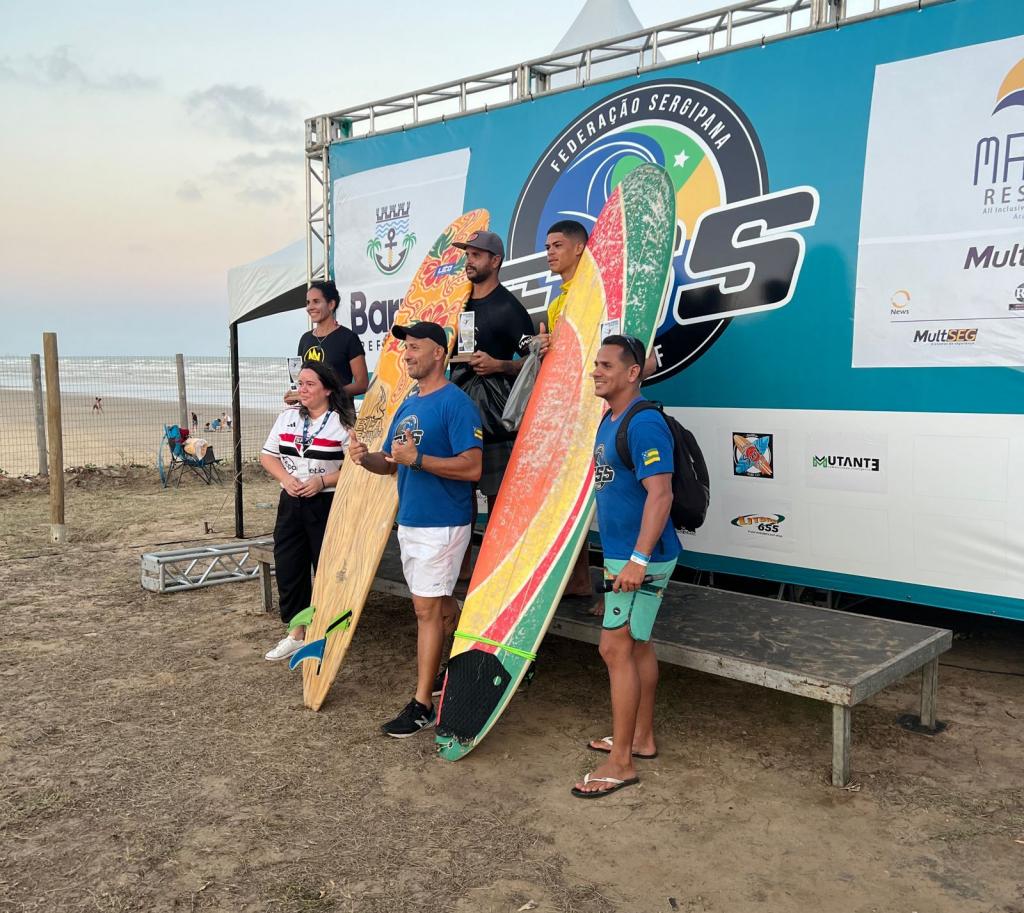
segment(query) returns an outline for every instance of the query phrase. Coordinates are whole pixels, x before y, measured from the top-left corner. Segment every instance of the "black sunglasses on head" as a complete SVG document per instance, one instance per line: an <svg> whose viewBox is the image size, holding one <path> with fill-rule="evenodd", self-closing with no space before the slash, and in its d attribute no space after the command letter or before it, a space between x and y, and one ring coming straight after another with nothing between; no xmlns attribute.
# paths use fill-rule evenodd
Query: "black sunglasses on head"
<svg viewBox="0 0 1024 913"><path fill-rule="evenodd" d="M633 336L622 334L613 334L602 340L602 345L607 344L624 344L629 351L637 365L643 367L646 357L644 344L637 338Z"/></svg>

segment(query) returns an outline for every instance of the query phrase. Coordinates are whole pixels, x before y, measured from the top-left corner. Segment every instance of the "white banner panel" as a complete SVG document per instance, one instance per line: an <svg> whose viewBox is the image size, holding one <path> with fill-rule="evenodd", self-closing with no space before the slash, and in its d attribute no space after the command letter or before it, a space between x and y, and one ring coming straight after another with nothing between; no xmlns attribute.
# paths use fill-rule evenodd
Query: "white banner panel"
<svg viewBox="0 0 1024 913"><path fill-rule="evenodd" d="M702 553L1013 598L1024 595L1024 475L1016 468L1024 464L1024 416L948 413L849 412L691 408L668 409L695 434L708 463L712 496L705 525L695 534L682 534L684 548Z"/></svg>
<svg viewBox="0 0 1024 913"><path fill-rule="evenodd" d="M876 68L866 152L855 303L853 367L1024 366L1024 36L881 65Z"/></svg>
<svg viewBox="0 0 1024 913"><path fill-rule="evenodd" d="M471 151L467 148L346 175L335 180L332 188L333 274L340 293L339 321L356 332L364 344L369 369L372 374L384 339L419 264L442 231L463 212L466 179Z"/></svg>

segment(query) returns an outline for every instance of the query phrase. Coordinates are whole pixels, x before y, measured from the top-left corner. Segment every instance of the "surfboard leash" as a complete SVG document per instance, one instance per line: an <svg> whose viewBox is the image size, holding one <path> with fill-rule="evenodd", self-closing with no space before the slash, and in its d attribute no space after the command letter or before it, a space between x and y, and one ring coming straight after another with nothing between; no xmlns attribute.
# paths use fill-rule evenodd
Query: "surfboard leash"
<svg viewBox="0 0 1024 913"><path fill-rule="evenodd" d="M454 631L454 637L464 639L494 647L502 650L529 662L533 662L536 658L536 654L510 646L480 635L476 635L458 630Z"/></svg>

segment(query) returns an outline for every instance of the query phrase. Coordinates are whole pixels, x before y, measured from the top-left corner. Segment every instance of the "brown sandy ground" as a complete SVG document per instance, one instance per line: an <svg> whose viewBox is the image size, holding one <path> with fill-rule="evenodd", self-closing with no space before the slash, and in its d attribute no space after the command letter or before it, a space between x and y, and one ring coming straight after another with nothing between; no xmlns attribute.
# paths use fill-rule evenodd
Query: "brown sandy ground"
<svg viewBox="0 0 1024 913"><path fill-rule="evenodd" d="M568 911L837 913L1024 910L1024 692L1023 627L959 617L963 630L940 675L940 714L950 729L935 739L903 732L892 720L917 702L916 678L883 693L854 712L853 790L828 786L831 718L825 705L665 666L659 703L661 758L641 767L642 784L601 801L578 801L568 794L573 779L597 761L583 741L609 731L606 677L594 648L553 637L543 647L537 679L479 751L456 765L435 760L429 735L398 742L379 736L377 726L405 702L412 686L413 623L405 600L372 595L351 656L321 713L302 710L299 676L261 659L282 632L276 617L257 615L257 584L239 583L173 595L148 594L139 586L139 556L150 544L197 538L203 519L214 522L216 542L230 538L231 505L219 490L186 481L178 491L161 490L150 473L94 473L68 481L68 547L49 546L46 492L9 480L0 487L1 660L0 665L0 911L456 911ZM275 486L256 480L246 487L247 530L254 536L271 530Z"/></svg>

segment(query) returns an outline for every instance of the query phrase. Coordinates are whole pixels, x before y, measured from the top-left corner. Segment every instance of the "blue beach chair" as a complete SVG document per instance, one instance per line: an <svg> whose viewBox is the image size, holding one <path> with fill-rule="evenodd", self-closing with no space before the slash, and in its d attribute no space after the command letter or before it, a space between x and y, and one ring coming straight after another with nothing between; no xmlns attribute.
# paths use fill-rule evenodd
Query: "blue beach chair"
<svg viewBox="0 0 1024 913"><path fill-rule="evenodd" d="M189 435L188 430L176 425L164 425L164 438L170 451L171 461L165 472L161 465L161 478L165 489L173 480L178 488L182 477L186 471L193 473L207 485L215 483L221 484L222 480L218 467L221 461L215 457L212 446L208 446L202 458L197 458L186 452L184 445Z"/></svg>

